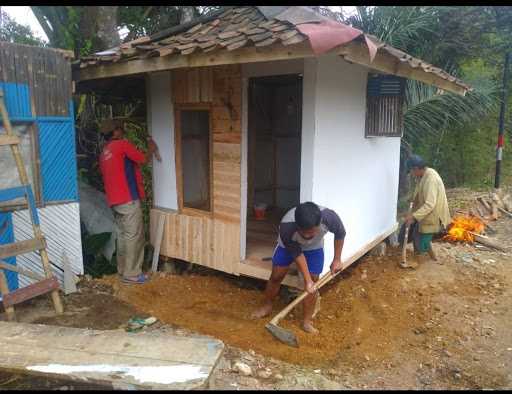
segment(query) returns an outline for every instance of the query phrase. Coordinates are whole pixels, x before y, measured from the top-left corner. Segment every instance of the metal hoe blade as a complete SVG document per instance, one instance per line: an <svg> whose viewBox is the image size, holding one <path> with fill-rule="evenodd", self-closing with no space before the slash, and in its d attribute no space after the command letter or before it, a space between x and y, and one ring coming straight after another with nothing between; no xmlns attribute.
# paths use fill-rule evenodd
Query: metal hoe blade
<svg viewBox="0 0 512 394"><path fill-rule="evenodd" d="M266 323L265 327L275 338L284 343L290 346L299 347L298 341L294 333L288 330L282 328L276 325L270 323Z"/></svg>

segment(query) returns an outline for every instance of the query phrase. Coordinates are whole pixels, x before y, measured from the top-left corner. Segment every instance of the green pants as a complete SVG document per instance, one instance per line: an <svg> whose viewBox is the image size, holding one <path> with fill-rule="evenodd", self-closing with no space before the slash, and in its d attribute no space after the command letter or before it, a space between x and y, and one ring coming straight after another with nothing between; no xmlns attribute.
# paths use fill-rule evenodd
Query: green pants
<svg viewBox="0 0 512 394"><path fill-rule="evenodd" d="M428 252L428 251L431 247L431 242L434 234L432 233L420 233L419 242L419 248L418 252L422 254Z"/></svg>

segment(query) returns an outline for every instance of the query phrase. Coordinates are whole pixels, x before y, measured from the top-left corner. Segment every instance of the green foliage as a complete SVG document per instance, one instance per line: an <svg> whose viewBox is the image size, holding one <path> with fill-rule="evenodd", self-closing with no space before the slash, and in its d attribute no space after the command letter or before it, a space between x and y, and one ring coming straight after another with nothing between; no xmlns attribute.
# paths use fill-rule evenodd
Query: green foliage
<svg viewBox="0 0 512 394"><path fill-rule="evenodd" d="M404 123L403 153L413 152L423 155L431 165L437 168L448 186L486 187L493 185L499 105L499 98L504 52L512 48L510 44L512 37L512 7L476 6L379 6L373 7L359 6L357 15L347 19L349 23L373 35L389 44L448 71L472 86L473 90L464 97L449 93L439 94L438 89L416 81L407 81ZM511 164L505 153L503 164L503 179L510 178Z"/></svg>
<svg viewBox="0 0 512 394"><path fill-rule="evenodd" d="M149 217L153 199L152 186L152 170L151 161L141 166L141 171L143 176L144 186L146 197L141 203L144 218L146 239L149 239ZM126 122L125 127L126 132L125 137L129 140L141 151L146 152L147 150L147 139L149 135L144 124L132 122Z"/></svg>
<svg viewBox="0 0 512 394"><path fill-rule="evenodd" d="M37 46L41 47L45 47L45 42L39 38L35 36L31 29L28 25L23 25L18 23L12 19L9 15L2 11L0 11L0 41L5 41L13 43Z"/></svg>
<svg viewBox="0 0 512 394"><path fill-rule="evenodd" d="M119 8L119 27L128 29L129 32L123 41L129 41L147 35L151 35L172 27L179 25L182 14L183 6L123 6ZM205 15L221 7L216 6L193 6L194 17Z"/></svg>
<svg viewBox="0 0 512 394"><path fill-rule="evenodd" d="M476 80L472 85L474 90L462 96L451 93L438 94L436 88L416 81L408 81L407 94L407 109L404 115L405 141L414 146L420 143L427 134L437 138L447 130L455 129L471 124L481 119L496 109L497 99L497 88L492 82L478 87Z"/></svg>
<svg viewBox="0 0 512 394"><path fill-rule="evenodd" d="M128 28L129 32L127 40L133 39L147 35L150 35L170 27L178 25L180 16L179 7L177 6L123 6L119 8L119 21L120 27Z"/></svg>
<svg viewBox="0 0 512 394"><path fill-rule="evenodd" d="M117 272L117 265L115 255L110 262L105 258L101 252L110 239L112 233L108 232L90 235L88 234L82 234L83 243L84 269L85 273L90 275L95 278L115 273Z"/></svg>
<svg viewBox="0 0 512 394"><path fill-rule="evenodd" d="M411 6L378 6L374 7L366 6L357 6L358 13L352 17L348 19L349 23L358 28L399 49L401 49L409 53L414 54L418 45L427 36L433 35L435 31L435 7L429 6L425 7Z"/></svg>
<svg viewBox="0 0 512 394"><path fill-rule="evenodd" d="M103 232L105 233L101 233L90 235L84 239L84 248L87 253L95 256L100 253L102 249L107 243L110 239L112 233L108 232Z"/></svg>

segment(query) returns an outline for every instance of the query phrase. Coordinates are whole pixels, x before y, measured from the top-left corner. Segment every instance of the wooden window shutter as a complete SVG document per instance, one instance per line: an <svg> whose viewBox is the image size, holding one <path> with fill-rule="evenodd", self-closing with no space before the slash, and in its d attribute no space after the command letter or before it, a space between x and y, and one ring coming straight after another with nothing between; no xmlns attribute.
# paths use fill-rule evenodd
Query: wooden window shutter
<svg viewBox="0 0 512 394"><path fill-rule="evenodd" d="M365 137L402 137L403 133L403 111L405 84L405 79L391 75L374 75L370 74L368 77L367 92L366 118L365 125Z"/></svg>

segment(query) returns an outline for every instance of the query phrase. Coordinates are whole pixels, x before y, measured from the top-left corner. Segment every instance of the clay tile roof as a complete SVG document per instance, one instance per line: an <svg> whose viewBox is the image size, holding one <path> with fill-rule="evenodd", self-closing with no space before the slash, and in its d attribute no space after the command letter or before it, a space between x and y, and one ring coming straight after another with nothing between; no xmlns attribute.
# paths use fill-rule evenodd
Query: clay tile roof
<svg viewBox="0 0 512 394"><path fill-rule="evenodd" d="M187 55L193 53L203 53L222 50L232 51L246 46L293 45L311 39L300 31L303 26L309 23L319 23L327 21L332 25L333 21L315 12L308 7L298 6L236 6L225 8L208 15L152 35L139 38L114 48L81 58L74 63L74 67L81 68L102 64L121 62L152 57L175 55ZM409 55L378 40L372 36L364 34L365 38L369 39L375 44L379 51L385 51L392 56L414 68L420 67L423 71L432 73L444 79L454 82L465 89L470 90L469 86L442 70Z"/></svg>
<svg viewBox="0 0 512 394"><path fill-rule="evenodd" d="M248 45L265 46L280 42L286 45L294 44L307 40L306 36L298 32L293 24L275 19L268 20L256 7L247 6L245 7L233 7L214 14L205 21L193 23L189 28L170 35L164 36L160 33L151 37L146 36L123 44L119 47L80 58L79 63L81 68L95 64L113 62L114 60L127 61L138 58L176 54L186 55L195 52L208 52L215 49L219 50L223 49L232 50Z"/></svg>

